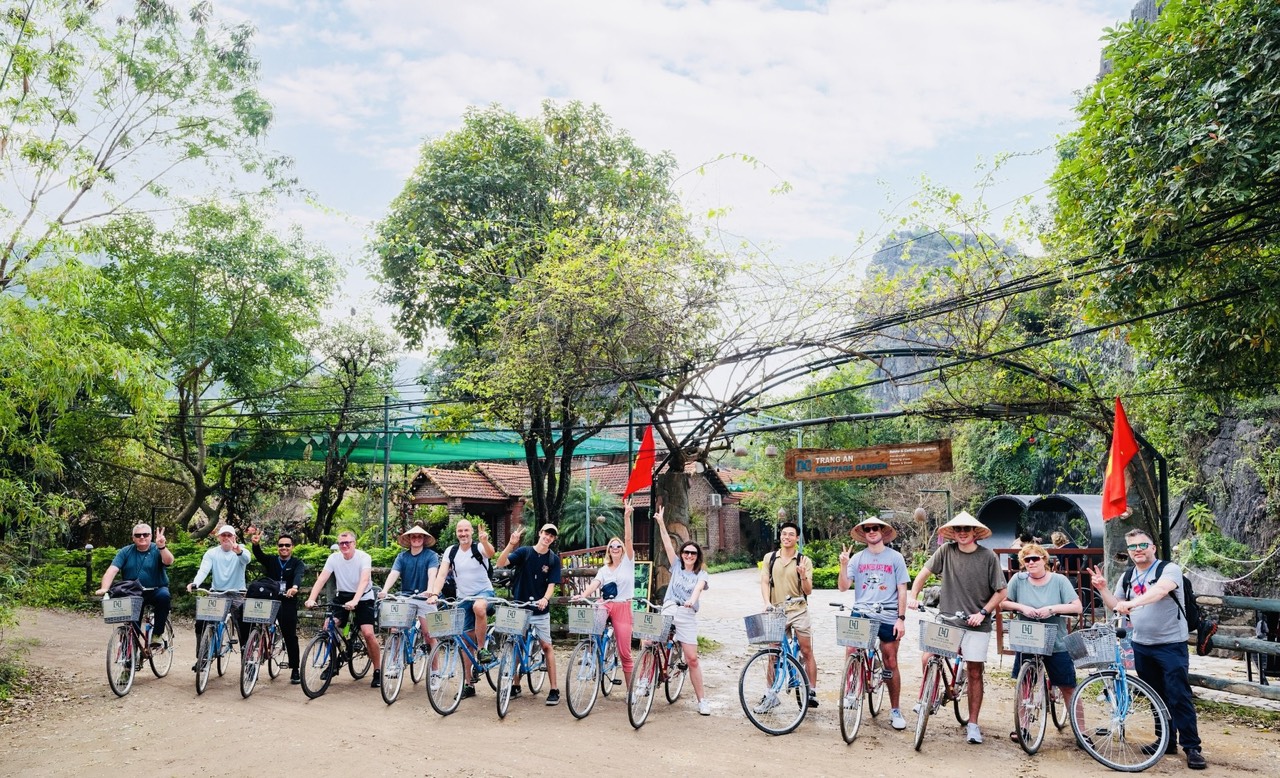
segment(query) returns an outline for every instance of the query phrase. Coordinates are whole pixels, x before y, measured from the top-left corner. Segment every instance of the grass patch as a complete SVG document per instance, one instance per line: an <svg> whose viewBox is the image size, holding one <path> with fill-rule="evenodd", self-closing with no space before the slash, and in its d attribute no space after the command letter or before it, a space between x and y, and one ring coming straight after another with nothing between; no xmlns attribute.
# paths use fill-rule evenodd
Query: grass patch
<svg viewBox="0 0 1280 778"><path fill-rule="evenodd" d="M743 560L731 560L729 561L708 565L707 572L711 574L756 567L757 563Z"/></svg>
<svg viewBox="0 0 1280 778"><path fill-rule="evenodd" d="M721 648L722 644L718 641L699 635L697 639L697 643L699 652L708 652L715 651Z"/></svg>
<svg viewBox="0 0 1280 778"><path fill-rule="evenodd" d="M1216 722L1234 725L1246 729L1269 731L1280 729L1280 712L1252 707L1228 702L1196 698L1194 702L1198 715Z"/></svg>

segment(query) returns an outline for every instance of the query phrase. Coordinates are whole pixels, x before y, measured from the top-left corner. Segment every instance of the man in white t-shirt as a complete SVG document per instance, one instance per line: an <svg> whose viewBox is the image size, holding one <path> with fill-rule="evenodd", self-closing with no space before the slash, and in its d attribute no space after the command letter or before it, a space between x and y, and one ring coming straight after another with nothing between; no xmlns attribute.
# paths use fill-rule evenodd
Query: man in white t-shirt
<svg viewBox="0 0 1280 778"><path fill-rule="evenodd" d="M355 548L356 537L352 532L344 532L339 535L337 552L330 555L309 594L306 603L307 608L316 608L316 597L331 575L334 579L336 592L334 602L343 606L347 612L354 612L355 625L359 628L374 668L371 688L381 687L380 652L374 629L375 617L375 600L371 582L372 561L368 553ZM345 615L339 621L345 625Z"/></svg>
<svg viewBox="0 0 1280 778"><path fill-rule="evenodd" d="M483 663L492 661L492 653L484 647L487 633L488 600L497 597L489 576L488 560L492 558L495 552L486 529L482 527L478 534L477 542L473 543L474 526L466 519L459 521L455 528L456 546L452 546L443 552L435 577L428 590L428 603L434 605L452 571L456 587L456 595L459 600L458 607L467 609L464 628L471 633L478 650L477 659ZM470 677L470 663L468 655L463 651L464 677ZM464 684L463 697L475 696L474 685Z"/></svg>

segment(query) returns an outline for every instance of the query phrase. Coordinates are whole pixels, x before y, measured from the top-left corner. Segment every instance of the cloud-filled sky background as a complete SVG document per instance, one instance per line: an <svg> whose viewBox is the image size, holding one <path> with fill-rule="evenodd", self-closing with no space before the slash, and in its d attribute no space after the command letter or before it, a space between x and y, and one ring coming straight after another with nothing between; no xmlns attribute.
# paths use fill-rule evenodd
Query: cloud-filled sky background
<svg viewBox="0 0 1280 778"><path fill-rule="evenodd" d="M917 190L921 175L962 191L978 181L977 164L1006 152L1022 154L1002 171L1002 185L987 197L990 205L1039 190L1053 165L1053 139L1071 128L1075 92L1097 77L1103 29L1127 18L1134 0L666 0L509 0L458 2L407 0L224 0L215 7L224 19L254 24L264 91L276 109L271 145L296 157L298 174L323 208L293 205L280 214L335 251L349 268L345 296L334 309L374 308L377 288L362 265L369 232L412 171L422 142L457 128L467 107L498 103L523 115L537 114L544 99L596 102L646 149L671 151L685 172L678 185L691 212L730 208L719 227L766 249L773 263L807 264L859 254L858 235L881 232L885 214ZM697 174L700 165L726 154L750 154L761 166L724 160ZM784 180L792 189L783 195L771 193Z"/></svg>

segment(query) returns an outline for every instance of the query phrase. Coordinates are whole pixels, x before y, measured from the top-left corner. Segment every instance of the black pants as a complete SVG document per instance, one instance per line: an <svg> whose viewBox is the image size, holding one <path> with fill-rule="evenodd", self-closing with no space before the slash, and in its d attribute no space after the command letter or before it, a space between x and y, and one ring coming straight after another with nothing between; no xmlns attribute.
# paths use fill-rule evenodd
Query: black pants
<svg viewBox="0 0 1280 778"><path fill-rule="evenodd" d="M297 629L298 618L297 613L297 598L285 598L281 603L277 619L279 630L285 644L289 666L292 670L297 671L300 666L300 656Z"/></svg>

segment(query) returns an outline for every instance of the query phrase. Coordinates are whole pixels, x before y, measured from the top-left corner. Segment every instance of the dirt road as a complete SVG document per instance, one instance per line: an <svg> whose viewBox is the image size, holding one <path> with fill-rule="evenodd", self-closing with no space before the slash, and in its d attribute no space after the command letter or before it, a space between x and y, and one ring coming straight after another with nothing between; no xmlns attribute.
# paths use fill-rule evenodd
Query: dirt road
<svg viewBox="0 0 1280 778"><path fill-rule="evenodd" d="M196 696L190 666L195 659L190 623L177 625L179 647L172 673L157 680L144 668L130 695L117 700L105 683L104 654L109 628L89 615L23 610L17 637L31 641L29 660L46 684L45 693L10 706L0 717L0 775L98 775L109 770L135 776L219 774L254 766L254 773L279 776L351 773L354 766L365 775L391 773L464 776L564 774L584 770L593 775L678 774L701 776L779 774L897 776L1043 776L1114 775L1075 748L1069 733L1050 733L1040 754L1031 759L1004 737L1010 728L1011 683L990 680L982 721L986 744L970 746L948 712L932 721L922 753L912 750L909 732L893 732L884 716L867 722L852 747L842 744L836 719L833 692L840 656L826 615L816 619L822 702L794 734L776 739L758 732L744 717L736 697L736 677L748 653L740 617L759 609L753 570L713 576L701 618L706 633L724 645L703 657L713 716L697 716L690 685L675 706L658 701L647 725L638 732L629 727L621 693L601 700L587 720L574 720L565 706L546 708L541 697L516 699L506 720L498 720L487 686L447 719L433 713L420 686L404 688L397 704L387 707L366 681L337 680L324 697L311 702L283 676L274 682L263 679L251 700L239 697L237 659L225 678L213 678L205 695ZM1280 734L1220 722L1201 721L1205 752L1214 775L1273 774L1280 754ZM905 696L913 696L919 673L913 639L904 644ZM1170 757L1147 772L1154 775L1185 774L1183 759ZM812 599L817 610L838 595L823 592ZM1006 670L990 664L989 674L1007 675Z"/></svg>

